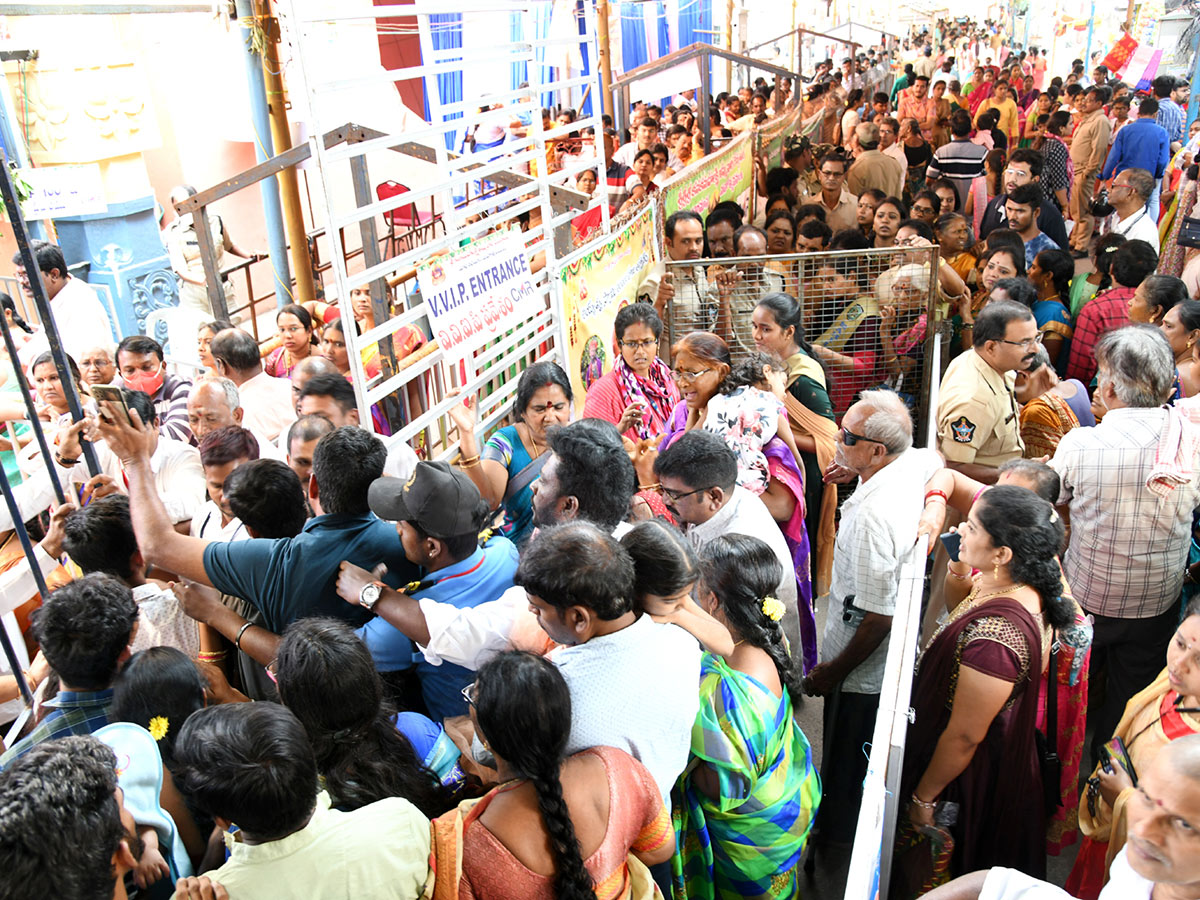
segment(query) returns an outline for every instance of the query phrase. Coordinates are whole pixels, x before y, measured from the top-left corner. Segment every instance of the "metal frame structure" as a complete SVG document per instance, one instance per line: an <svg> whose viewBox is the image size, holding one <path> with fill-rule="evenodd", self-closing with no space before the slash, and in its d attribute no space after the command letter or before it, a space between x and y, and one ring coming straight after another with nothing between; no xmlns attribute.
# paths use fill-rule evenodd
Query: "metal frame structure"
<svg viewBox="0 0 1200 900"><path fill-rule="evenodd" d="M922 537L901 568L897 608L893 621L859 817L844 896L848 900L887 900L896 827L906 799L899 795L908 728L914 720L911 699L917 652L921 637L925 570L930 538ZM926 369L940 373L943 347L941 332L934 332ZM939 398L939 378L931 377L926 394L931 409L936 409ZM931 417L926 432L926 447L936 447L937 437L936 417Z"/></svg>
<svg viewBox="0 0 1200 900"><path fill-rule="evenodd" d="M379 6L342 16L333 11L314 15L306 3L291 0L284 6L295 40L296 57L307 91L314 135L329 130L319 113L338 92L369 84L422 80L430 109L426 126L393 135L358 125L352 142L310 139L308 150L319 176L338 302L345 322L354 320L349 291L369 284L377 325L360 335L346 334L351 373L362 423L372 421L371 409L383 403L392 431L390 442L437 434L436 447L427 447L427 456L450 456L458 450L443 417L459 399L450 392L481 393L482 428L506 418L516 389L516 371L535 358L560 358L564 330L550 283L556 260L571 252L570 221L579 210L600 206L604 231L608 230L608 208L601 190L595 200L567 186L572 178L588 168L605 184L603 157L576 157L559 172L546 173L546 147L553 141L579 137L584 128L603 131L598 111L567 126L542 127L540 95L582 87L599 98L599 72L583 75L561 72L539 57L582 43L596 60L595 7L585 3L582 33L568 38L532 38L535 14L549 5L547 0L423 0L402 6ZM529 259L544 255L545 269L535 275L535 286L545 303L545 310L475 353L462 364L451 364L433 339L422 351L395 361L390 339L405 325L427 332L427 309L412 275L416 265L536 214L542 219L523 230ZM467 64L462 47L436 48L435 29L445 27L432 16L499 12L515 14L524 22L525 40L497 42L472 51L471 59L528 66L528 87L490 93L488 103L503 105L504 115L530 117L528 133L494 148L456 154L447 148L446 135L457 135L495 118L480 110L479 97L443 103L438 77L459 74ZM394 17L398 11L417 20L422 59L398 69L323 81L311 55L322 52L324 28L377 28L378 19ZM440 209L445 234L386 257L379 252L376 218L395 207L432 199ZM367 175L370 159L394 149L435 164L437 179L383 200L375 200ZM362 239L364 271L350 273L341 234L356 230ZM410 407L395 416L398 398L415 380L429 408ZM369 382L360 352L378 344L383 365L380 377ZM332 188L348 171L355 190L350 204ZM471 183L486 183L491 189L461 201ZM393 286L400 296L390 301Z"/></svg>
<svg viewBox="0 0 1200 900"><path fill-rule="evenodd" d="M612 84L614 123L619 132L630 127L630 89L632 84L646 77L693 59L700 59L699 72L701 82L698 93L699 105L696 119L703 124L709 121L709 99L712 95L711 60L715 58L730 62L746 71L757 70L774 74L778 77L792 79L796 87L800 78L798 73L708 44L698 43L680 49L628 72ZM702 128L705 155L712 153L712 141L709 128ZM800 91L794 88L787 108L797 106L800 101Z"/></svg>

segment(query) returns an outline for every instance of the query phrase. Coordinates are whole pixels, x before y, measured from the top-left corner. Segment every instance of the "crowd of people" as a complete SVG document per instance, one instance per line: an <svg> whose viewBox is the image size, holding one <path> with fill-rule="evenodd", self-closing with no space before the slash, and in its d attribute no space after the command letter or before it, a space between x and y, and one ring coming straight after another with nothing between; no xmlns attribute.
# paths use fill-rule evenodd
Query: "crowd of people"
<svg viewBox="0 0 1200 900"><path fill-rule="evenodd" d="M933 566L902 774L891 897L1064 896L1044 879L1047 857L1080 845L1066 890L1074 898L1196 896L1200 786L1200 543L1195 539L1200 498L1200 264L1181 233L1196 204L1198 136L1185 137L1179 83L1163 75L1142 95L1078 60L1064 78L1047 78L1045 54L1003 47L998 26L942 23L890 55L877 49L799 80L803 108L778 167L759 162L757 203L677 212L663 222L665 255L614 317L614 367L579 394L558 362L534 360L521 372L509 418L485 429L476 395L459 396L446 418L450 461L425 459L357 405L353 377L380 373L377 348L352 367L353 335L376 325L369 295L352 296L353 324L321 304L283 306L265 343L231 322L209 321L196 334L200 371L178 372L150 334L107 344L107 313L52 243L33 247L67 357L68 385L44 334L1 297L18 352L0 367L5 471L35 547L27 560L4 511L0 595L20 670L0 670L0 719L22 716L21 681L36 692L32 712L0 758L0 896L516 898L790 898L807 891L805 861L846 852L855 834L903 569L927 538ZM718 141L780 111L794 86L785 80L711 98L712 122L697 126L695 92L632 110L633 133L601 135L611 212L636 204ZM805 697L824 698L818 756L796 718ZM951 358L944 371L926 371L926 339L940 328ZM53 457L43 463L21 392L30 389ZM917 412L936 423L936 446L913 445ZM429 340L415 324L394 339L398 356ZM924 409L923 381L940 378L937 408ZM551 171L578 147L565 141L546 155Z"/></svg>

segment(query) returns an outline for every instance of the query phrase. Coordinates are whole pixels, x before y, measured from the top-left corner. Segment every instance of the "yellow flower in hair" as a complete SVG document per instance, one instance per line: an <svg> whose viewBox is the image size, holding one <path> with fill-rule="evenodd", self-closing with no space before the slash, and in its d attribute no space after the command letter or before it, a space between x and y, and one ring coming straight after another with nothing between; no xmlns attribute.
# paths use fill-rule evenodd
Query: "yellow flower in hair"
<svg viewBox="0 0 1200 900"><path fill-rule="evenodd" d="M157 716L150 720L148 729L151 735L156 741L160 741L168 733L169 727L169 721L167 717Z"/></svg>
<svg viewBox="0 0 1200 900"><path fill-rule="evenodd" d="M762 600L761 610L764 615L773 622L777 622L781 620L786 610L784 604L774 596L768 595Z"/></svg>

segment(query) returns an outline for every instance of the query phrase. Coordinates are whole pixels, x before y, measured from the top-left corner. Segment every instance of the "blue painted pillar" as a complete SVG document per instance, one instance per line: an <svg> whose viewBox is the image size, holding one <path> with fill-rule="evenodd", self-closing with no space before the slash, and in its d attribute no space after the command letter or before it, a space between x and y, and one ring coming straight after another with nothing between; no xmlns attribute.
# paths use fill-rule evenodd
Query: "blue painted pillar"
<svg viewBox="0 0 1200 900"><path fill-rule="evenodd" d="M261 163L274 155L273 143L261 56L254 51L249 40L249 29L255 20L254 0L236 0L236 8L240 31L244 41L244 55L249 91L252 124L255 134L255 146L256 160ZM290 270L278 182L274 176L259 181L262 198L269 254L273 273L274 289L278 304L283 305L292 301Z"/></svg>

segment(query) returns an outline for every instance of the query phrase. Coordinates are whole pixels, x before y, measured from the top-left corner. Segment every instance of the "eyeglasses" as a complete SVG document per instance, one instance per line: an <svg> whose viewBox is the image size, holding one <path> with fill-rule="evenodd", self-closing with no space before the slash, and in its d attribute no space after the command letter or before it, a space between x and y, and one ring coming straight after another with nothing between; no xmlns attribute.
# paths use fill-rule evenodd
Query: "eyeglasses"
<svg viewBox="0 0 1200 900"><path fill-rule="evenodd" d="M1118 188L1130 189L1133 187L1129 184L1125 183L1119 183L1113 182L1110 187L1110 192Z"/></svg>
<svg viewBox="0 0 1200 900"><path fill-rule="evenodd" d="M711 489L711 487L705 487L682 493L677 492L667 488L663 487L662 492L667 498L673 502L677 502L689 496L706 491Z"/></svg>
<svg viewBox="0 0 1200 900"><path fill-rule="evenodd" d="M657 345L659 341L657 338L651 338L638 341L623 340L619 342L621 346L628 349L635 350L640 348L649 349Z"/></svg>
<svg viewBox="0 0 1200 900"><path fill-rule="evenodd" d="M1040 334L1036 337L1019 341L1013 341L1005 339L999 339L1000 343L1021 347L1024 349L1032 349L1042 342L1042 337Z"/></svg>
<svg viewBox="0 0 1200 900"><path fill-rule="evenodd" d="M843 427L841 430L843 442L847 447L854 447L858 442L862 441L879 444L886 447L884 442L851 432L848 428Z"/></svg>
<svg viewBox="0 0 1200 900"><path fill-rule="evenodd" d="M272 660L265 669L267 675L272 682L277 685L277 660Z"/></svg>
<svg viewBox="0 0 1200 900"><path fill-rule="evenodd" d="M672 377L677 381L692 383L699 377L712 371L712 367L695 372L689 372L676 369L672 370Z"/></svg>
<svg viewBox="0 0 1200 900"><path fill-rule="evenodd" d="M930 206L913 206L911 210L912 213L932 214L935 210Z"/></svg>
<svg viewBox="0 0 1200 900"><path fill-rule="evenodd" d="M476 683L472 682L461 689L461 694L466 703L470 706L475 706L476 693Z"/></svg>
<svg viewBox="0 0 1200 900"><path fill-rule="evenodd" d="M1006 168L1004 174L1007 176L1015 178L1026 178L1031 177L1031 173L1022 169Z"/></svg>

